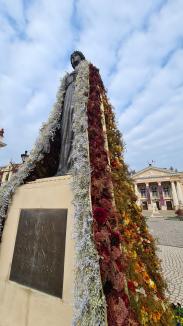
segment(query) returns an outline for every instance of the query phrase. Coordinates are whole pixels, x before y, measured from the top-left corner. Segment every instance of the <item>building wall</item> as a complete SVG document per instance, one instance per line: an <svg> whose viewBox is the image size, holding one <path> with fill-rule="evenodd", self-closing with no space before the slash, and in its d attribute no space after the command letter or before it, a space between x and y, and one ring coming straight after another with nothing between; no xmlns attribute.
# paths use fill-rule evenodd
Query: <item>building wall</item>
<svg viewBox="0 0 183 326"><path fill-rule="evenodd" d="M137 204L141 206L145 210L151 210L155 209L164 210L175 210L183 207L183 172L173 172L169 170L150 167L138 172L133 176L133 180L137 197Z"/></svg>
<svg viewBox="0 0 183 326"><path fill-rule="evenodd" d="M5 182L9 181L12 175L12 174L16 173L18 169L21 165L22 164L17 164L11 163L6 166L2 167L0 167L0 186L2 186Z"/></svg>

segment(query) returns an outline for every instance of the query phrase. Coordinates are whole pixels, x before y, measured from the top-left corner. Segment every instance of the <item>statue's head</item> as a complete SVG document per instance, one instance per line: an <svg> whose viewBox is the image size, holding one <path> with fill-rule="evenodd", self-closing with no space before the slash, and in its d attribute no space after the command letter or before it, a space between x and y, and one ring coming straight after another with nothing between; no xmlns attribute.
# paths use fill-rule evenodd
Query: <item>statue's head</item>
<svg viewBox="0 0 183 326"><path fill-rule="evenodd" d="M70 58L72 67L74 68L83 60L85 60L85 57L82 52L78 51L74 51L71 55L71 56Z"/></svg>

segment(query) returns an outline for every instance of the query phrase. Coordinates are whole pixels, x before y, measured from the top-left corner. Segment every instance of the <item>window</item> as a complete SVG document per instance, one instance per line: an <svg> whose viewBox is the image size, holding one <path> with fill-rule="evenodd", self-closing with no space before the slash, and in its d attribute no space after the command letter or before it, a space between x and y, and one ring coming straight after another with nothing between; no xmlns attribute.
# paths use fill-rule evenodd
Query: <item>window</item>
<svg viewBox="0 0 183 326"><path fill-rule="evenodd" d="M170 196L170 187L167 185L163 187L164 195L166 196Z"/></svg>
<svg viewBox="0 0 183 326"><path fill-rule="evenodd" d="M146 188L145 187L141 187L140 189L141 197L146 197Z"/></svg>
<svg viewBox="0 0 183 326"><path fill-rule="evenodd" d="M157 186L155 185L153 186L151 186L152 197L157 197L158 195Z"/></svg>

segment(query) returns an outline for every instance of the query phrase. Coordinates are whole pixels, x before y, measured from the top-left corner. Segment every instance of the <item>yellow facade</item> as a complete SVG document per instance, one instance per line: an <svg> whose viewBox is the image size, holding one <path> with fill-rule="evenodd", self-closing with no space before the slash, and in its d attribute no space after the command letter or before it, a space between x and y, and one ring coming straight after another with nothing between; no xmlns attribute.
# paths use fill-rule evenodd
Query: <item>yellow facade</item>
<svg viewBox="0 0 183 326"><path fill-rule="evenodd" d="M173 170L159 168L152 166L150 166L134 174L132 178L135 186L135 192L138 198L137 203L145 210L153 210L153 206L156 205L157 210L176 210L183 207L183 172L177 172Z"/></svg>

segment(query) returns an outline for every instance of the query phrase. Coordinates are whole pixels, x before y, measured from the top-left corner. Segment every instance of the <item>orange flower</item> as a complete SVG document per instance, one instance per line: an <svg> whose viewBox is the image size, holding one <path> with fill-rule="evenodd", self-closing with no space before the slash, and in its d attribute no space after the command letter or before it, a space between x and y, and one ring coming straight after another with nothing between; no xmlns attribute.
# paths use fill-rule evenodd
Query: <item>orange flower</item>
<svg viewBox="0 0 183 326"><path fill-rule="evenodd" d="M143 277L146 283L150 283L149 282L150 279L148 275L144 270L143 272Z"/></svg>
<svg viewBox="0 0 183 326"><path fill-rule="evenodd" d="M127 225L129 224L130 220L128 214L125 214L124 219L124 224Z"/></svg>
<svg viewBox="0 0 183 326"><path fill-rule="evenodd" d="M160 312L155 312L154 314L153 312L152 318L154 322L158 322L160 320L161 316Z"/></svg>
<svg viewBox="0 0 183 326"><path fill-rule="evenodd" d="M140 273L142 272L142 269L138 262L136 262L135 265L135 272Z"/></svg>

